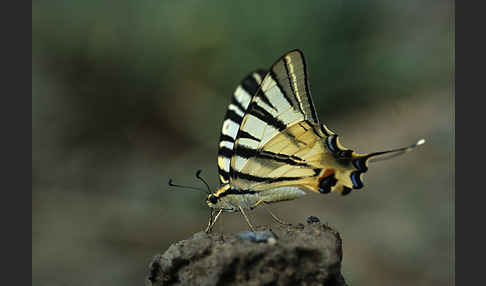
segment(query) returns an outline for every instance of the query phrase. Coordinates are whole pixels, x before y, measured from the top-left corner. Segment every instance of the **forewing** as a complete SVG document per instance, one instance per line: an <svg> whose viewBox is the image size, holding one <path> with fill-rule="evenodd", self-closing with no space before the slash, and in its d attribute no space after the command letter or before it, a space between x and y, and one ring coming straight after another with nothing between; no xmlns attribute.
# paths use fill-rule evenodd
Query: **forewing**
<svg viewBox="0 0 486 286"><path fill-rule="evenodd" d="M286 54L273 64L269 72L265 77L261 84L261 88L253 98L243 119L234 144L234 153L230 165L230 177L233 179L241 175L241 171L253 154L262 151L264 145L277 135L282 133L296 146L299 142L292 133L284 131L290 126L299 122L307 121L318 124L317 116L311 99L308 84L305 60L302 52L297 49Z"/></svg>
<svg viewBox="0 0 486 286"><path fill-rule="evenodd" d="M270 74L273 80L268 82L268 87L263 84L262 89L264 91L273 87L275 81L275 83L288 103L295 110L302 114L305 120L316 123L318 123L318 119L311 97L310 93L305 59L303 53L299 50L295 50L286 54L273 65L271 69ZM278 92L277 95L281 95Z"/></svg>
<svg viewBox="0 0 486 286"><path fill-rule="evenodd" d="M221 184L229 183L230 173L230 160L234 153L234 145L237 134L244 116L252 99L258 90L266 72L262 70L258 70L247 75L237 87L233 95L225 116L219 141L219 148L217 160L219 178Z"/></svg>

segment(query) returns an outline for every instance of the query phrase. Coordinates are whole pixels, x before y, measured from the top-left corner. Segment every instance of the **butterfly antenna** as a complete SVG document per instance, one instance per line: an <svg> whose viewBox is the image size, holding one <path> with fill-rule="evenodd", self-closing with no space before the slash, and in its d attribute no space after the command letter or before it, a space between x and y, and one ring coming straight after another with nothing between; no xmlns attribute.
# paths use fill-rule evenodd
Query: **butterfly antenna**
<svg viewBox="0 0 486 286"><path fill-rule="evenodd" d="M196 173L196 177L204 183L207 188L208 195L209 194L211 194L211 190L208 183L203 179L200 175L202 171L203 170L198 170Z"/></svg>
<svg viewBox="0 0 486 286"><path fill-rule="evenodd" d="M413 150L417 147L425 143L425 139L420 139L420 140L416 142L416 143L409 146L404 147L396 149L368 154L366 157L371 158L369 162L375 162L387 160L392 158L398 156L402 155ZM390 154L388 156L377 158L372 158L373 157L381 156L386 154Z"/></svg>
<svg viewBox="0 0 486 286"><path fill-rule="evenodd" d="M206 193L206 190L195 187L189 186L185 186L181 185L173 184L172 179L169 179L168 184L169 186L176 187L184 189L189 189L194 190L201 191L205 193Z"/></svg>

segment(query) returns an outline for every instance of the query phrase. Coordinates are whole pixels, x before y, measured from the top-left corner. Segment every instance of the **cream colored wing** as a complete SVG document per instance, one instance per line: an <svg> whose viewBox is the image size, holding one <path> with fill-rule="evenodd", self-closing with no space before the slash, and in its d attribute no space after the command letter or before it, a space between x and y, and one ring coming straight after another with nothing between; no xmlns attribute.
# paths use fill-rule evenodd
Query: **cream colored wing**
<svg viewBox="0 0 486 286"><path fill-rule="evenodd" d="M221 184L229 183L230 175L230 161L234 153L234 143L244 116L251 101L257 92L264 77L267 72L263 70L258 70L247 75L241 82L235 90L225 116L222 127L218 147L218 153L217 162L219 179Z"/></svg>
<svg viewBox="0 0 486 286"><path fill-rule="evenodd" d="M353 188L357 189L362 186L360 176L365 170L354 163L364 155L357 154L341 146L337 140L337 136L323 126L308 121L304 121L295 124L273 138L258 152L251 152L246 164L232 181L232 185L242 190L264 191L281 187L297 187L303 190L324 193L328 193L332 191L339 191L343 194L349 193ZM290 140L288 134L292 135L297 140ZM338 152L331 151L333 149Z"/></svg>
<svg viewBox="0 0 486 286"><path fill-rule="evenodd" d="M286 54L273 64L269 71L263 80L259 89L249 105L241 123L234 145L234 153L230 163L230 180L237 177L239 173L246 164L251 152L262 150L263 146L278 134L282 133L296 144L300 144L291 134L285 131L288 127L296 123L306 120L318 124L318 119L309 92L305 60L302 52L297 49Z"/></svg>

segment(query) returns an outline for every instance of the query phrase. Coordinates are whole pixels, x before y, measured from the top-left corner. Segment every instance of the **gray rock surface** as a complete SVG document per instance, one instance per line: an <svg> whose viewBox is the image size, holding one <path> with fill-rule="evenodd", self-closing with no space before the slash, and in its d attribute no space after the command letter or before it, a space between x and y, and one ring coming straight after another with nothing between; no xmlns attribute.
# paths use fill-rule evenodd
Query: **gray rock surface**
<svg viewBox="0 0 486 286"><path fill-rule="evenodd" d="M300 224L293 226L277 226L273 229L266 229L253 232L243 232L235 234L225 234L198 232L188 239L175 243L163 254L156 255L150 265L149 273L146 281L146 285L321 285L346 285L345 281L341 274L342 248L339 233L325 224L320 223L318 218L307 219L307 224Z"/></svg>

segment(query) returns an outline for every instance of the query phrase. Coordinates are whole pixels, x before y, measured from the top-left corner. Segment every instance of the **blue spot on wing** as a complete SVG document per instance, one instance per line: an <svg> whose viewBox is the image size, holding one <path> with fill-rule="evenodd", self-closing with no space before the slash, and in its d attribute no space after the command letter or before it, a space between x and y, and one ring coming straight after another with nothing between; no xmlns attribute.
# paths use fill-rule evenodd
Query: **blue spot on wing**
<svg viewBox="0 0 486 286"><path fill-rule="evenodd" d="M328 147L332 152L336 152L337 150L336 138L338 138L334 135L332 135L328 137L326 141Z"/></svg>
<svg viewBox="0 0 486 286"><path fill-rule="evenodd" d="M360 158L352 161L354 166L360 171L362 172L366 172L368 169L365 164L367 159L368 158Z"/></svg>
<svg viewBox="0 0 486 286"><path fill-rule="evenodd" d="M356 171L351 174L351 179L353 184L353 188L355 189L359 189L363 187L363 183L361 181L359 175L360 177L361 172L357 171Z"/></svg>

